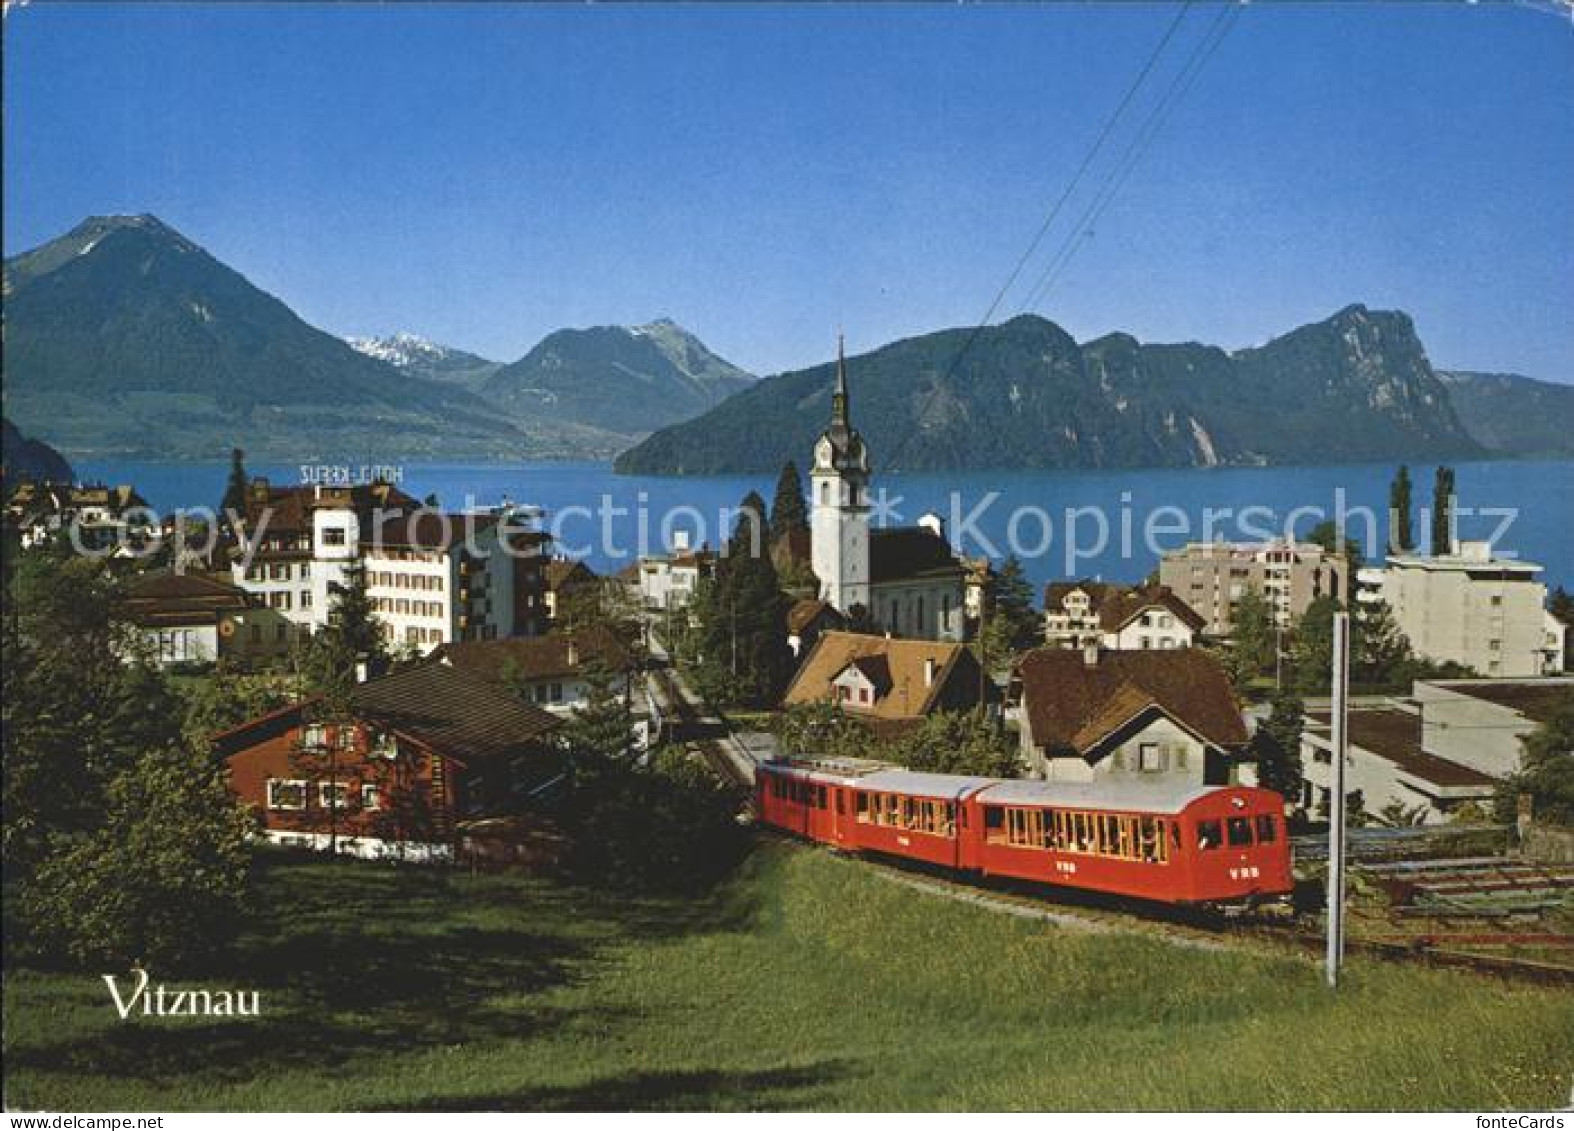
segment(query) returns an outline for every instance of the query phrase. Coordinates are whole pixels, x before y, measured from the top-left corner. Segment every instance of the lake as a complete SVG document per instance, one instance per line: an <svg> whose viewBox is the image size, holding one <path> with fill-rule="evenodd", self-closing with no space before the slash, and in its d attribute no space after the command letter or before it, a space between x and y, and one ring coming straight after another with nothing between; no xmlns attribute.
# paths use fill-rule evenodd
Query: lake
<svg viewBox="0 0 1574 1131"><path fill-rule="evenodd" d="M910 525L928 510L940 515L959 550L973 556L1018 553L1035 583L1074 575L1135 582L1154 568L1160 551L1208 536L1251 540L1291 530L1303 533L1322 519L1344 515L1346 530L1367 549L1386 538L1386 509L1393 464L1178 470L877 473L873 481L876 524ZM729 511L752 489L771 501L775 476L659 477L614 475L606 463L539 463L508 464L406 464L394 469L402 488L419 499L435 493L446 510L510 500L542 506L561 549L602 571L615 570L643 550L661 549L675 529L714 546L730 523ZM1548 584L1574 588L1574 461L1499 461L1456 464L1461 538L1492 540L1499 551L1542 564ZM228 475L228 462L170 462L78 459L73 463L84 478L132 483L160 514L182 507L216 506ZM361 468L319 469L296 464L256 463L247 472L281 484L364 474ZM1424 545L1429 525L1432 467L1412 467L1416 534Z"/></svg>

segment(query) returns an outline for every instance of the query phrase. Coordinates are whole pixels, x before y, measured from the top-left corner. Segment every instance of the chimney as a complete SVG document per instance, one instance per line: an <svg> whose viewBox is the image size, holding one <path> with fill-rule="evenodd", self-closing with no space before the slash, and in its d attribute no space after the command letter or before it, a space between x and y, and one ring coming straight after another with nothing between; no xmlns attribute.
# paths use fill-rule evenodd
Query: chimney
<svg viewBox="0 0 1574 1131"><path fill-rule="evenodd" d="M690 533L686 530L674 530L672 534L672 549L676 552L682 553L688 551L690 547Z"/></svg>
<svg viewBox="0 0 1574 1131"><path fill-rule="evenodd" d="M933 687L936 673L936 660L931 656L924 659L924 675L926 688Z"/></svg>
<svg viewBox="0 0 1574 1131"><path fill-rule="evenodd" d="M1100 659L1100 646L1096 641L1091 640L1084 642L1083 651L1083 659L1085 667L1096 667Z"/></svg>

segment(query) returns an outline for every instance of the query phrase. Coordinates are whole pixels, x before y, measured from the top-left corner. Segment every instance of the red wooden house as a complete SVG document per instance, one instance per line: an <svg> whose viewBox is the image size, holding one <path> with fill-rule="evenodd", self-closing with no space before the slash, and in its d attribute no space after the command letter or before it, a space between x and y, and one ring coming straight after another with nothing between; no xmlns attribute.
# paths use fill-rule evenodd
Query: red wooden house
<svg viewBox="0 0 1574 1131"><path fill-rule="evenodd" d="M321 703L312 699L251 720L215 737L215 747L227 761L232 789L256 811L263 835L276 842L361 855L430 859L451 857L460 821L514 811L521 796L563 772L555 737L562 720L468 673L440 665L422 665L360 684L351 693L348 722L326 723Z"/></svg>

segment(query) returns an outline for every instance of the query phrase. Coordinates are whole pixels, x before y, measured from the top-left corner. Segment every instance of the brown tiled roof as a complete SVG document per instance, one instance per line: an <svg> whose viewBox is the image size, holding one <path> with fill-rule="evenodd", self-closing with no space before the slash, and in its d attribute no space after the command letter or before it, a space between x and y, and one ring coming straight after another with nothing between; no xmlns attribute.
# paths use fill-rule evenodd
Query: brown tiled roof
<svg viewBox="0 0 1574 1131"><path fill-rule="evenodd" d="M388 511L406 511L419 507L418 501L393 484L381 482L348 486L324 486L310 485L276 486L259 477L248 486L245 507L245 518L248 528L255 529L265 508L271 510L265 534L309 531L312 525L311 514L313 509L326 506L348 507L367 517L377 509Z"/></svg>
<svg viewBox="0 0 1574 1131"><path fill-rule="evenodd" d="M213 624L226 613L240 613L250 607L250 599L245 591L225 580L194 573L170 573L145 575L131 585L121 603L122 610L131 621L146 625Z"/></svg>
<svg viewBox="0 0 1574 1131"><path fill-rule="evenodd" d="M871 529L869 540L870 562L870 580L871 584L929 577L962 577L965 569L957 560L949 544L943 537L924 527L904 527Z"/></svg>
<svg viewBox="0 0 1574 1131"><path fill-rule="evenodd" d="M1118 632L1146 610L1159 608L1169 612L1194 632L1198 631L1206 624L1206 620L1165 586L1130 589L1108 586L1103 599L1097 606L1101 628L1107 632Z"/></svg>
<svg viewBox="0 0 1574 1131"><path fill-rule="evenodd" d="M848 666L856 664L879 688L883 682L888 692L878 697L872 706L846 705L851 713L888 719L915 718L936 709L946 685L961 668L977 669L965 647L956 643L891 638L832 630L821 635L803 663L784 696L784 705L791 706L827 701L832 698L832 683ZM925 686L925 660L934 660L935 674L932 686Z"/></svg>
<svg viewBox="0 0 1574 1131"><path fill-rule="evenodd" d="M1049 583L1044 589L1044 606L1047 611L1059 611L1065 598L1075 591L1085 591L1089 597L1090 610L1096 612L1109 592L1121 587L1112 584L1088 579L1078 581L1058 581Z"/></svg>
<svg viewBox="0 0 1574 1131"><path fill-rule="evenodd" d="M1248 736L1242 715L1222 666L1211 655L1198 649L1101 652L1097 664L1088 664L1081 651L1041 647L1023 656L1016 666L1022 689L1022 703L1036 744L1044 749L1067 748L1084 755L1110 738L1121 727L1149 708L1157 708L1208 743L1227 749L1245 744Z"/></svg>
<svg viewBox="0 0 1574 1131"><path fill-rule="evenodd" d="M593 663L614 671L623 671L632 667L632 658L612 633L604 629L588 629L582 631L554 633L533 637L446 643L433 650L432 659L492 681L501 683L511 671L519 678L530 680L548 679L578 674Z"/></svg>
<svg viewBox="0 0 1574 1131"><path fill-rule="evenodd" d="M828 615L831 621L838 625L844 622L841 614L826 601L812 598L805 598L794 603L789 609L787 616L787 624L790 634L799 635L812 624L815 619L822 615Z"/></svg>
<svg viewBox="0 0 1574 1131"><path fill-rule="evenodd" d="M1495 681L1491 682L1449 681L1438 683L1448 690L1513 710L1535 722L1546 722L1560 708L1574 703L1574 682L1562 681Z"/></svg>
<svg viewBox="0 0 1574 1131"><path fill-rule="evenodd" d="M563 724L553 714L525 703L490 682L443 665L423 664L359 684L351 694L350 707L355 719L402 733L443 755L466 764L509 755L539 744ZM264 714L214 736L214 746L227 757L251 747L262 738L298 721L311 701Z"/></svg>
<svg viewBox="0 0 1574 1131"><path fill-rule="evenodd" d="M499 519L495 514L470 512L448 514L423 509L407 514L387 516L364 540L383 547L443 550L495 525Z"/></svg>
<svg viewBox="0 0 1574 1131"><path fill-rule="evenodd" d="M1351 744L1381 756L1406 772L1440 787L1467 786L1491 786L1495 779L1474 769L1429 753L1422 748L1422 721L1419 713L1391 708L1354 708L1348 714L1349 740ZM1308 722L1325 729L1331 721L1328 712L1308 712Z"/></svg>

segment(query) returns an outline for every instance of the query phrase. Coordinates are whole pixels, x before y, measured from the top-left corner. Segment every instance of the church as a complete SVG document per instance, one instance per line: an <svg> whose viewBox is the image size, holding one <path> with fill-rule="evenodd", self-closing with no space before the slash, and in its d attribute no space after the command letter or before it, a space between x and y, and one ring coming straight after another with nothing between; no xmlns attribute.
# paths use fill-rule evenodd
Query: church
<svg viewBox="0 0 1574 1131"><path fill-rule="evenodd" d="M830 425L815 444L811 475L811 565L821 587L820 597L855 623L865 621L891 636L948 641L962 641L966 630L964 601L965 567L952 552L939 517L925 516L916 527L871 528L869 514L870 456L862 436L850 425L847 372L844 351L840 342Z"/></svg>

